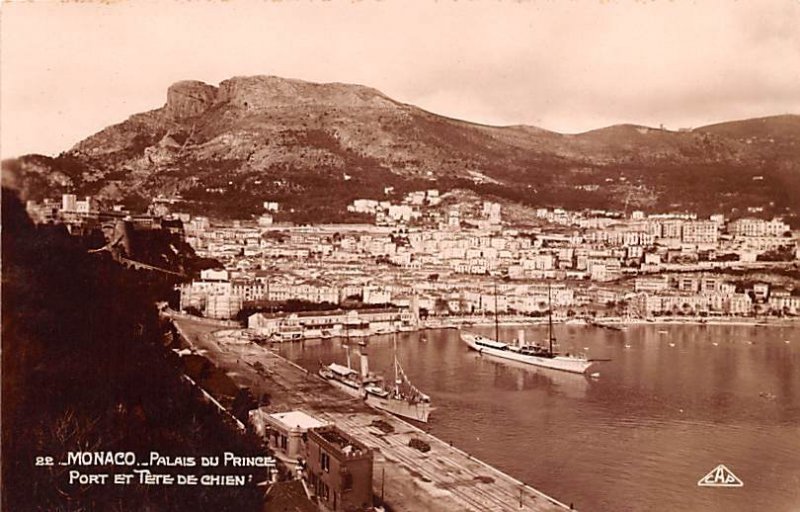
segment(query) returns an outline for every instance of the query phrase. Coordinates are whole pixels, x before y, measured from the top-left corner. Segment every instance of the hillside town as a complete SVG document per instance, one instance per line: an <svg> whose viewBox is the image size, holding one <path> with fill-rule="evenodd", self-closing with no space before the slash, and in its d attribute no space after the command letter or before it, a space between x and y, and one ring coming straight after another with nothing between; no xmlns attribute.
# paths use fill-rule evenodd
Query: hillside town
<svg viewBox="0 0 800 512"><path fill-rule="evenodd" d="M788 273L798 262L798 234L780 219L759 219L757 207L732 220L721 214L702 219L691 213L630 213L598 210L572 211L557 208L519 209L473 196L433 189L411 192L399 200L356 199L349 208L374 219L373 223L301 226L274 223L273 216L280 208L279 202L268 201L256 219L226 223L180 213L181 198L155 198L147 214L135 215L118 206L108 213L92 209L92 199L65 194L60 202L28 203L28 212L41 222L65 222L72 230L102 218L122 220L142 229L164 227L180 234L199 256L218 261L218 268L204 270L198 278L179 286L181 311L216 319L236 319L281 340L336 336L346 331L353 336L461 322L479 322L498 314L504 319L531 320L552 310L556 319L572 321L644 321L662 318L753 318L797 316L800 311L800 291Z"/></svg>

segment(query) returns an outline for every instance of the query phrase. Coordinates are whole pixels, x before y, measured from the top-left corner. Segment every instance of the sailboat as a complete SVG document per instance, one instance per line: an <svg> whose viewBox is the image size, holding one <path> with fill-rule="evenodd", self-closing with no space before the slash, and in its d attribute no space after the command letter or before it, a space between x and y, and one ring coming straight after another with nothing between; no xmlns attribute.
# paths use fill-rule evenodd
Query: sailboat
<svg viewBox="0 0 800 512"><path fill-rule="evenodd" d="M584 374L597 362L606 360L594 359L588 359L584 354L560 354L554 348L556 342L553 332L551 296L550 286L548 284L548 345L535 344L526 346L521 330L519 338L516 344L499 341L499 329L497 315L497 288L495 283L495 338L493 339L477 334L465 332L460 333L462 341L481 355L497 359L515 361L540 367L580 374Z"/></svg>
<svg viewBox="0 0 800 512"><path fill-rule="evenodd" d="M348 349L348 363L347 367L334 363L325 366L321 365L318 375L349 395L364 399L369 406L406 418L421 422L426 423L432 410L430 397L413 386L402 368L397 357L396 336L394 342L394 382L392 387L386 386L383 378L369 371L368 358L364 346L360 350L360 373L355 371L350 364L349 345Z"/></svg>

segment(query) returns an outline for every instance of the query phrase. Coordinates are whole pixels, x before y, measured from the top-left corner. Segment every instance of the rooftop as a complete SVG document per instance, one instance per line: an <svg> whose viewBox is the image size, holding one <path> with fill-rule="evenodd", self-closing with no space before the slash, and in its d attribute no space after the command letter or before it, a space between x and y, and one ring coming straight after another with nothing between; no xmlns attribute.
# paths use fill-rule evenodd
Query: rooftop
<svg viewBox="0 0 800 512"><path fill-rule="evenodd" d="M289 428L300 428L306 430L326 426L327 423L319 420L300 410L296 410L294 411L270 414L270 417L284 424Z"/></svg>
<svg viewBox="0 0 800 512"><path fill-rule="evenodd" d="M264 502L264 511L314 512L318 510L317 506L310 499L301 480L289 480L291 481L278 482L271 485L266 492Z"/></svg>
<svg viewBox="0 0 800 512"><path fill-rule="evenodd" d="M370 450L364 444L353 438L335 426L331 425L310 431L311 437L319 437L321 441L331 449L348 457L357 457L370 454Z"/></svg>

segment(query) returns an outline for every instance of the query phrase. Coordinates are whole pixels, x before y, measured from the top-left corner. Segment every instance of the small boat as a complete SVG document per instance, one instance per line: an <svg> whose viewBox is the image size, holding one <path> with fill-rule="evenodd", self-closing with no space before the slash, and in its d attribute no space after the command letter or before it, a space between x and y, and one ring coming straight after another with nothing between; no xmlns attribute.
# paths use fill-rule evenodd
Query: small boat
<svg viewBox="0 0 800 512"><path fill-rule="evenodd" d="M676 346L675 343L669 343L670 348L671 347L675 347Z"/></svg>
<svg viewBox="0 0 800 512"><path fill-rule="evenodd" d="M269 341L282 343L285 342L291 342L300 341L304 339L304 332L301 330L286 330L284 331L278 331L271 334Z"/></svg>
<svg viewBox="0 0 800 512"><path fill-rule="evenodd" d="M622 331L626 330L626 326L621 326L612 324L608 322L604 322L595 320L590 320L589 325L616 331Z"/></svg>
<svg viewBox="0 0 800 512"><path fill-rule="evenodd" d="M591 374L590 377L596 379L600 377L600 373L599 372L595 372Z"/></svg>

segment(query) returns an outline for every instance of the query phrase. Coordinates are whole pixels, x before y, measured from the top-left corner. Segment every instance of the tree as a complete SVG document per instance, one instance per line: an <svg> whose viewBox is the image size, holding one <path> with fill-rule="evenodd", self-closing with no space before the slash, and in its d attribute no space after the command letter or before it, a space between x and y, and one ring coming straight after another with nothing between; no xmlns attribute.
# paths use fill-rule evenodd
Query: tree
<svg viewBox="0 0 800 512"><path fill-rule="evenodd" d="M721 254L716 256L715 261L719 261L723 262L730 261L739 261L739 255L738 255L734 253L727 253L725 254Z"/></svg>
<svg viewBox="0 0 800 512"><path fill-rule="evenodd" d="M757 261L791 261L795 259L795 249L793 245L786 245L771 249L757 256Z"/></svg>
<svg viewBox="0 0 800 512"><path fill-rule="evenodd" d="M104 254L87 254L81 240L53 228L35 227L28 221L21 203L4 188L2 202L3 317L12 312L16 321L3 327L3 478L2 509L29 510L33 502L39 510L171 510L178 504L185 510L260 510L263 506L263 491L253 486L237 488L235 493L212 487L184 489L179 486L162 486L156 491L148 486L132 486L124 491L124 506L120 506L120 493L112 485L64 486L57 465L50 470L33 467L34 457L43 454L54 456L76 450L131 452L145 454L152 450L180 454L235 452L244 455L264 454L263 445L252 443L221 416L183 376L177 356L162 343L168 327L152 304L164 300L176 283L171 277L122 267ZM259 470L254 482L266 476ZM81 298L81 307L75 307L76 296ZM24 435L5 435L9 432L24 432Z"/></svg>
<svg viewBox="0 0 800 512"><path fill-rule="evenodd" d="M249 411L258 407L258 403L248 388L240 388L235 397L231 407L232 414L238 419L244 423L248 422Z"/></svg>
<svg viewBox="0 0 800 512"><path fill-rule="evenodd" d="M435 305L434 307L436 315L446 315L450 314L450 309L447 301L438 297L435 301Z"/></svg>

